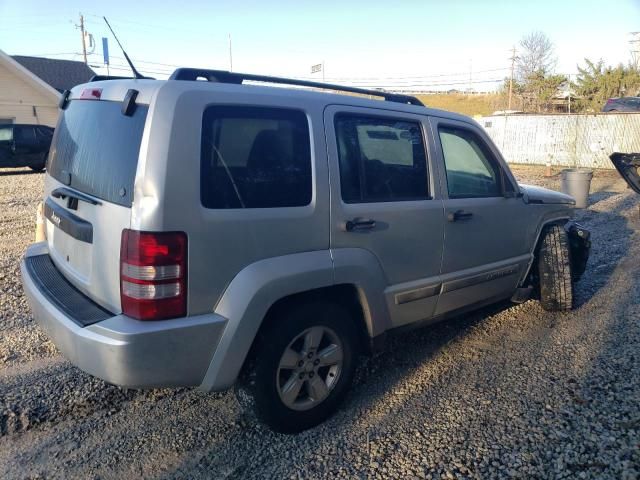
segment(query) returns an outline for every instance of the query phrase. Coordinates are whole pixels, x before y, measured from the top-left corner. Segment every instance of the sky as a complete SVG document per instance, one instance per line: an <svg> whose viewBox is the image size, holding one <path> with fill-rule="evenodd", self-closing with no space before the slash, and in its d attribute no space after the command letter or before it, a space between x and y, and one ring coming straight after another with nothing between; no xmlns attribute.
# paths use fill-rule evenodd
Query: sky
<svg viewBox="0 0 640 480"><path fill-rule="evenodd" d="M112 75L129 75L123 56L101 17L106 16L137 68L144 74L165 79L178 65L314 79L361 86L416 90L473 89L477 91L491 90L509 74L511 50L527 32L543 31L554 44L557 73L574 74L585 57L610 64L629 63L632 33L640 30L640 0L498 0L476 1L467 0L379 1L248 1L184 0L164 5L156 0L61 1L0 0L0 47L5 53L82 60L81 32L76 28L81 13L96 45L90 49L89 63L96 72L104 74L101 37L108 37ZM311 73L311 65L324 64L324 72ZM231 41L232 64L229 53L229 37Z"/></svg>

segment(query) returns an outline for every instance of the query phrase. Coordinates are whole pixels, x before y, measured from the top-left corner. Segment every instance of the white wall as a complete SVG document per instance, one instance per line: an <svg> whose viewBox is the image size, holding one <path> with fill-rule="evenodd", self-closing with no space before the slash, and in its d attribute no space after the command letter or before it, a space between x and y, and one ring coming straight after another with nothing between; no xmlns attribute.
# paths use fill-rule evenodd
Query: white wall
<svg viewBox="0 0 640 480"><path fill-rule="evenodd" d="M640 152L640 113L608 113L604 114L524 115L492 116L477 119L501 151L506 160L511 163L532 164L544 164L548 162L557 166L596 168L613 168L608 156L614 152Z"/></svg>
<svg viewBox="0 0 640 480"><path fill-rule="evenodd" d="M31 85L26 82L4 66L0 64L0 118L13 118L15 123L40 124L47 125L55 127L57 121L58 111L57 104L44 94Z"/></svg>

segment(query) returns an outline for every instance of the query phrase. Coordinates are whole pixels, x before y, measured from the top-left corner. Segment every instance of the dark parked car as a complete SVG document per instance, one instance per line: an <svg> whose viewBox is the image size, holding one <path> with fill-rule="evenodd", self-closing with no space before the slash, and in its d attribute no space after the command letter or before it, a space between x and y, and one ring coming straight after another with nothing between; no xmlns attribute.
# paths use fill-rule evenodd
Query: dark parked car
<svg viewBox="0 0 640 480"><path fill-rule="evenodd" d="M0 167L29 167L35 171L40 171L44 169L53 135L54 129L50 127L41 125L15 124L8 124L4 125L0 125Z"/></svg>
<svg viewBox="0 0 640 480"><path fill-rule="evenodd" d="M614 98L608 99L605 105L602 109L602 112L640 112L640 97L622 97L618 98Z"/></svg>

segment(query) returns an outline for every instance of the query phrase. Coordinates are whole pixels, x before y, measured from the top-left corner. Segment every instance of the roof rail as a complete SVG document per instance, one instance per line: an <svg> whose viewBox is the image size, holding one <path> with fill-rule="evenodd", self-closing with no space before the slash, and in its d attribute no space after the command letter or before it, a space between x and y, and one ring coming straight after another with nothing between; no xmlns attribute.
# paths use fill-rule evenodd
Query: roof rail
<svg viewBox="0 0 640 480"><path fill-rule="evenodd" d="M245 81L252 81L269 83L301 86L354 93L381 97L388 101L412 105L425 106L420 100L413 96L388 92L381 90L365 89L354 87L280 77L276 77L232 72L221 70L214 70L190 68L177 68L168 79L170 80L179 80L194 81L200 79L205 79L210 82L214 82L234 84L241 84Z"/></svg>

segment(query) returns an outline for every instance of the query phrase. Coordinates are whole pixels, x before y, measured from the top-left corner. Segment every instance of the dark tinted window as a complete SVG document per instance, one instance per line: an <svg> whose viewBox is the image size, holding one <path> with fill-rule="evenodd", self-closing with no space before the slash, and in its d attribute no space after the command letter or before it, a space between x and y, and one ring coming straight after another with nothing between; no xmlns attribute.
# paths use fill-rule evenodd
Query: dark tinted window
<svg viewBox="0 0 640 480"><path fill-rule="evenodd" d="M446 170L449 198L488 197L501 196L500 183L501 179L499 167L482 139L472 132L464 129L448 128L439 128L439 134L443 152Z"/></svg>
<svg viewBox="0 0 640 480"><path fill-rule="evenodd" d="M16 142L25 143L33 143L35 140L35 132L34 127L30 126L15 126L14 129L14 138Z"/></svg>
<svg viewBox="0 0 640 480"><path fill-rule="evenodd" d="M51 175L63 183L67 183L70 175L70 186L81 191L111 202L130 207L133 199L133 188L143 130L148 108L139 104L131 117L121 114L121 106L119 102L76 100L70 102L66 110L61 113L61 117L55 131L50 152L48 170Z"/></svg>
<svg viewBox="0 0 640 480"><path fill-rule="evenodd" d="M39 126L41 127L36 127L36 134L39 139L47 139L52 137L53 133L53 129L52 129L45 127Z"/></svg>
<svg viewBox="0 0 640 480"><path fill-rule="evenodd" d="M307 117L302 111L270 108L229 106L211 106L204 111L201 156L201 200L204 207L217 209L287 207L303 206L310 203L312 191L310 141Z"/></svg>
<svg viewBox="0 0 640 480"><path fill-rule="evenodd" d="M337 138L342 198L346 203L377 202L428 199L427 161L421 130L419 123L400 120L342 114L336 117L335 124Z"/></svg>

